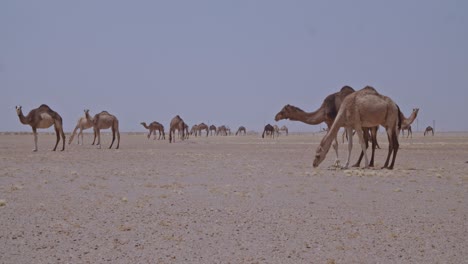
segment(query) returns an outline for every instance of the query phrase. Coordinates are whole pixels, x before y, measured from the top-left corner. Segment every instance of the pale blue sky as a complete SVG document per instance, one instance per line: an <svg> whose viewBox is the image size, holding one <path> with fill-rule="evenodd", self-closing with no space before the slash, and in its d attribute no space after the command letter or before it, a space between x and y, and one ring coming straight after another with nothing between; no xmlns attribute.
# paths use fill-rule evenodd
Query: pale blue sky
<svg viewBox="0 0 468 264"><path fill-rule="evenodd" d="M381 93L394 99L407 116L415 106L421 108L418 120L420 130L436 121L436 130L452 131L468 130L468 88L468 1L377 1L218 1L20 1L0 1L0 119L0 131L30 131L29 127L20 124L14 109L15 105L22 105L25 112L44 103L62 115L66 132L71 131L86 107L94 114L104 109L118 116L122 131L145 131L138 123L156 120L167 126L171 118L178 114L190 125L200 122L229 125L233 130L242 124L250 130L261 130L266 123L275 124L274 115L286 104L293 104L307 111L316 110L327 95L337 91L345 84L357 89L371 84ZM320 127L282 120L278 125L288 125L292 131L316 131Z"/></svg>

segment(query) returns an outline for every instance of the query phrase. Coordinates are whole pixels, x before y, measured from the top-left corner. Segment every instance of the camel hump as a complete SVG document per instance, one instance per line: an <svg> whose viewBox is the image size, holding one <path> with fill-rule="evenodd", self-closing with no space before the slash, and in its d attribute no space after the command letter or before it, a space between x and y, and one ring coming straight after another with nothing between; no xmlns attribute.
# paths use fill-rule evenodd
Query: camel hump
<svg viewBox="0 0 468 264"><path fill-rule="evenodd" d="M374 87L370 86L365 86L367 87L364 87L361 91L371 92L378 93L376 89Z"/></svg>
<svg viewBox="0 0 468 264"><path fill-rule="evenodd" d="M342 93L344 92L351 93L356 91L351 87L346 85L342 87L340 91Z"/></svg>
<svg viewBox="0 0 468 264"><path fill-rule="evenodd" d="M49 106L45 104L41 104L38 109L43 110L52 110Z"/></svg>

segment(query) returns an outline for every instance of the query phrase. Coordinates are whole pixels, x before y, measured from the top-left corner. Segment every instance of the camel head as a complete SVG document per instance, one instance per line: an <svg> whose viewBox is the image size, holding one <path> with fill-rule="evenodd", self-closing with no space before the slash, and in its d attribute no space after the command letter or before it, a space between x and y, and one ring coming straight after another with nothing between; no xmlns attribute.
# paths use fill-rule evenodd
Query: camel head
<svg viewBox="0 0 468 264"><path fill-rule="evenodd" d="M16 107L16 111L18 116L21 115L22 115L22 106L16 106L15 109Z"/></svg>
<svg viewBox="0 0 468 264"><path fill-rule="evenodd" d="M318 148L316 150L315 158L313 162L313 168L318 167L319 164L324 160L327 153L326 153L322 147L323 146L318 146Z"/></svg>
<svg viewBox="0 0 468 264"><path fill-rule="evenodd" d="M419 108L414 108L413 111L415 114L418 114Z"/></svg>
<svg viewBox="0 0 468 264"><path fill-rule="evenodd" d="M86 114L89 114L89 109L84 109L84 113Z"/></svg>
<svg viewBox="0 0 468 264"><path fill-rule="evenodd" d="M285 105L280 112L277 113L275 117L275 121L278 121L284 119L288 118L287 117L287 113L289 112L290 107L289 103L288 105Z"/></svg>

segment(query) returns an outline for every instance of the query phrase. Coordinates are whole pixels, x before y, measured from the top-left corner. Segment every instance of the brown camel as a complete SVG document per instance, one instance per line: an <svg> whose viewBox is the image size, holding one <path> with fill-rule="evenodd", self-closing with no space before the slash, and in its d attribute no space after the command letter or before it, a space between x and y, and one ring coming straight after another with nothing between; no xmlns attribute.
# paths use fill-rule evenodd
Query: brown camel
<svg viewBox="0 0 468 264"><path fill-rule="evenodd" d="M216 135L222 135L227 136L228 134L228 133L227 129L225 125L223 125L217 128L217 132Z"/></svg>
<svg viewBox="0 0 468 264"><path fill-rule="evenodd" d="M199 123L197 127L198 129L198 133L201 137L202 130L205 130L206 131L206 135L208 138L209 131L209 127L204 123L200 123L200 125Z"/></svg>
<svg viewBox="0 0 468 264"><path fill-rule="evenodd" d="M432 136L434 136L434 129L430 126L429 126L425 129L424 136L425 136L427 132L428 135L431 131L432 132Z"/></svg>
<svg viewBox="0 0 468 264"><path fill-rule="evenodd" d="M211 124L209 128L210 134L211 135L213 135L213 131L214 131L214 135L218 134L217 133L217 129L216 126L212 125Z"/></svg>
<svg viewBox="0 0 468 264"><path fill-rule="evenodd" d="M244 126L240 126L235 134L236 136L238 135L242 135L243 132L243 135L246 135L246 128Z"/></svg>
<svg viewBox="0 0 468 264"><path fill-rule="evenodd" d="M264 138L265 134L268 135L269 135L274 138L274 132L275 134L274 127L272 125L268 124L264 127L264 130L262 134L262 138Z"/></svg>
<svg viewBox="0 0 468 264"><path fill-rule="evenodd" d="M37 143L38 141L37 129L50 128L53 124L55 130L57 139L53 151L55 151L60 140L60 134L62 138L63 142L62 152L65 148L65 135L63 129L63 124L61 116L56 112L52 110L49 106L43 104L37 108L30 111L27 116L23 115L21 106L16 106L16 111L18 116L21 123L26 125L30 125L32 128L34 136L35 147L33 150L35 153L38 149Z"/></svg>
<svg viewBox="0 0 468 264"><path fill-rule="evenodd" d="M163 141L165 139L164 126L160 123L155 121L151 123L150 124L149 126L144 122L139 123L147 129L149 129L149 133L147 136L148 140L150 137L152 133L154 136L153 140L157 139L156 138L156 131L160 132L159 133L158 141L159 140L160 140L162 136Z"/></svg>
<svg viewBox="0 0 468 264"><path fill-rule="evenodd" d="M190 131L190 134L195 136L196 138L198 134L198 125L193 125Z"/></svg>
<svg viewBox="0 0 468 264"><path fill-rule="evenodd" d="M408 130L407 139L411 134L411 138L412 136L411 124L413 123L417 116L419 109L420 108L414 108L411 114L408 118L404 117L404 115L401 116L402 119L401 132L404 137L404 130Z"/></svg>
<svg viewBox="0 0 468 264"><path fill-rule="evenodd" d="M92 119L89 115L89 109L85 109L84 111L85 115L86 116L82 117L79 119L75 128L73 131L68 143L69 144L71 144L78 129L80 130L78 134L78 136L77 140L79 141L76 143L80 145L80 135L81 137L81 146L83 143L83 130L85 130L93 127L93 124Z"/></svg>
<svg viewBox="0 0 468 264"><path fill-rule="evenodd" d="M284 131L286 134L287 137L288 133L288 128L284 125L278 130L280 131Z"/></svg>
<svg viewBox="0 0 468 264"><path fill-rule="evenodd" d="M175 130L178 130L180 134L181 132L182 134L182 140L186 139L185 138L185 132L186 126L188 127L184 122L182 118L178 115L177 115L171 120L170 124L169 137L169 141L170 143L175 142ZM174 136L174 140L172 140L173 138Z"/></svg>
<svg viewBox="0 0 468 264"><path fill-rule="evenodd" d="M354 128L358 136L363 154L364 152L365 168L369 167L369 164L366 151L366 144L363 133L363 127L375 127L382 125L386 130L389 142L389 149L386 161L383 168L393 169L399 146L398 139L398 130L401 126L400 111L398 106L388 97L379 94L374 88L368 86L350 95L344 99L333 124L329 131L322 140L318 148L317 148L313 166L316 167L324 160L326 155L329 150L333 140L335 140L340 127L345 127L350 136ZM348 152L348 156L345 168L347 168L349 164L352 147L352 137L349 137ZM390 157L393 153L392 161L389 166Z"/></svg>
<svg viewBox="0 0 468 264"><path fill-rule="evenodd" d="M339 92L334 93L327 96L320 107L320 108L313 112L308 113L304 111L297 107L289 105L284 106L282 110L275 116L275 122L283 119L288 119L294 121L300 121L307 124L312 125L316 125L325 122L329 130L333 123L339 110L341 104L346 97L351 94L355 92L355 90L348 86L343 86ZM333 145L336 155L336 159L335 164L338 165L339 164L338 151L338 142L335 137L335 141Z"/></svg>
<svg viewBox="0 0 468 264"><path fill-rule="evenodd" d="M99 149L101 148L100 131L102 129L107 129L111 128L112 132L112 141L110 146L109 148L110 150L115 140L116 134L117 136L117 144L116 149L119 149L120 141L119 123L117 118L113 115L109 113L106 111L102 111L94 116L93 121L93 126L95 135L95 139L97 137L97 145Z"/></svg>

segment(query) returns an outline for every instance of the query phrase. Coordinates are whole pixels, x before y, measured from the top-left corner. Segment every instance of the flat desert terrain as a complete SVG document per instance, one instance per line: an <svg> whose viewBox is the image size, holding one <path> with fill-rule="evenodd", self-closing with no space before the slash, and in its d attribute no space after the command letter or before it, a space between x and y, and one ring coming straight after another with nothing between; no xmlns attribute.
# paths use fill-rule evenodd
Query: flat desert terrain
<svg viewBox="0 0 468 264"><path fill-rule="evenodd" d="M274 139L262 139L259 135L216 137L199 137L169 145L168 141L148 140L144 134L122 134L119 150L109 150L110 135L103 136L103 150L91 145L91 135L85 135L85 145L67 144L65 152L51 152L56 135L39 134L39 152L33 153L33 135L0 134L0 263L329 263L468 263L468 133L444 133L423 137L421 133L414 133L412 139L400 138L400 149L394 170L366 169L332 169L335 154L331 150L318 169L311 167L315 150L324 133L282 136ZM378 140L382 148L376 154L377 167L383 166L387 151L387 138L381 133ZM347 144L340 144L340 159L345 161ZM360 150L355 143L352 162L356 161Z"/></svg>

